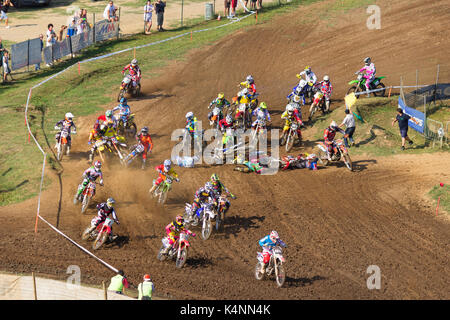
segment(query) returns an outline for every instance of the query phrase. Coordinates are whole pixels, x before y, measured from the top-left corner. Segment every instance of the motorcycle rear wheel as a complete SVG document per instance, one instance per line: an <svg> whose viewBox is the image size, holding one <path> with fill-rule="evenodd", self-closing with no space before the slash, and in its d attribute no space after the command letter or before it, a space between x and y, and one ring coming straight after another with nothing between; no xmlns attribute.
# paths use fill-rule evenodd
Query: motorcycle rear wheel
<svg viewBox="0 0 450 320"><path fill-rule="evenodd" d="M159 261L163 261L166 260L167 257L166 254L164 254L162 253L165 248L164 244L163 246L162 244L161 247L158 253L157 258Z"/></svg>
<svg viewBox="0 0 450 320"><path fill-rule="evenodd" d="M258 280L262 280L264 278L265 274L260 272L261 270L261 266L262 268L261 264L263 263L259 262L256 264L255 271L255 278Z"/></svg>
<svg viewBox="0 0 450 320"><path fill-rule="evenodd" d="M180 253L180 257L177 256L176 263L176 267L178 268L182 268L186 261L187 257L187 250L185 246L181 251Z"/></svg>
<svg viewBox="0 0 450 320"><path fill-rule="evenodd" d="M373 95L376 97L384 97L385 95L385 90L380 90L382 91L373 92ZM386 88L384 84L380 82L375 88L376 89Z"/></svg>

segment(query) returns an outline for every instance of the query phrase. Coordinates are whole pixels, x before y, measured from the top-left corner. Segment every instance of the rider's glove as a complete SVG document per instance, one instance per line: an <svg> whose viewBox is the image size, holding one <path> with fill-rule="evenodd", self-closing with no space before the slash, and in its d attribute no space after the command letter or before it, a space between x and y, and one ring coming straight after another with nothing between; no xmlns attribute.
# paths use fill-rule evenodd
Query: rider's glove
<svg viewBox="0 0 450 320"><path fill-rule="evenodd" d="M114 221L118 224L116 225L120 225L120 224L118 220Z"/></svg>
<svg viewBox="0 0 450 320"><path fill-rule="evenodd" d="M175 181L178 182L180 181L179 178L176 178Z"/></svg>
<svg viewBox="0 0 450 320"><path fill-rule="evenodd" d="M102 187L103 186L103 179L99 181L99 183Z"/></svg>
<svg viewBox="0 0 450 320"><path fill-rule="evenodd" d="M56 130L60 130L59 126L55 126L54 129Z"/></svg>
<svg viewBox="0 0 450 320"><path fill-rule="evenodd" d="M235 195L231 194L230 195L232 199L236 199L237 197Z"/></svg>
<svg viewBox="0 0 450 320"><path fill-rule="evenodd" d="M194 237L197 235L194 233L191 234L193 238Z"/></svg>

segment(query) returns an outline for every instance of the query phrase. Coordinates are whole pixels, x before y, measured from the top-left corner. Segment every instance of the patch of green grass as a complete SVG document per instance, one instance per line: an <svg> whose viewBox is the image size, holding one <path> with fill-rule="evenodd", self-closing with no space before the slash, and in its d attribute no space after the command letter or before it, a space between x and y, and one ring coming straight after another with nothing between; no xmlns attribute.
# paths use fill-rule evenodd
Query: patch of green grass
<svg viewBox="0 0 450 320"><path fill-rule="evenodd" d="M428 194L437 202L439 197L440 197L440 207L439 212L443 212L440 210L443 209L448 215L450 212L450 186L449 184L445 184L442 188L440 185L435 186L430 190Z"/></svg>

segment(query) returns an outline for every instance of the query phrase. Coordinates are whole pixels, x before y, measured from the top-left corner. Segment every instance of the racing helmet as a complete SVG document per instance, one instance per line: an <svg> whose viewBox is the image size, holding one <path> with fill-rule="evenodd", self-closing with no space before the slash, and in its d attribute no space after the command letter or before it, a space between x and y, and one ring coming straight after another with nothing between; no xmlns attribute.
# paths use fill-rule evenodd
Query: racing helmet
<svg viewBox="0 0 450 320"><path fill-rule="evenodd" d="M244 96L248 94L248 90L249 89L245 88L240 92L242 92L242 96L243 94Z"/></svg>
<svg viewBox="0 0 450 320"><path fill-rule="evenodd" d="M334 120L330 123L330 127L333 131L336 130L337 125L335 121Z"/></svg>
<svg viewBox="0 0 450 320"><path fill-rule="evenodd" d="M370 65L371 61L371 58L370 57L366 57L364 60L364 62L366 66Z"/></svg>
<svg viewBox="0 0 450 320"><path fill-rule="evenodd" d="M327 82L330 80L329 76L327 75L326 74L323 78L324 81Z"/></svg>
<svg viewBox="0 0 450 320"><path fill-rule="evenodd" d="M275 241L279 240L279 236L277 232L274 230L273 231L272 230L270 234L270 238L273 242L277 242Z"/></svg>
<svg viewBox="0 0 450 320"><path fill-rule="evenodd" d="M112 208L115 203L115 200L111 197L107 199L106 203L109 208Z"/></svg>
<svg viewBox="0 0 450 320"><path fill-rule="evenodd" d="M105 112L105 116L108 118L112 118L113 114L112 110L108 110Z"/></svg>
<svg viewBox="0 0 450 320"><path fill-rule="evenodd" d="M219 182L219 178L217 174L215 173L214 172L211 176L210 180L213 185L215 185Z"/></svg>
<svg viewBox="0 0 450 320"><path fill-rule="evenodd" d="M94 164L94 168L96 172L99 172L101 168L102 164L100 161L96 161Z"/></svg>
<svg viewBox="0 0 450 320"><path fill-rule="evenodd" d="M259 106L260 108L264 110L267 109L267 104L265 102L261 102Z"/></svg>
<svg viewBox="0 0 450 320"><path fill-rule="evenodd" d="M69 112L65 114L65 120L70 121L71 121L73 117L74 117L72 113Z"/></svg>
<svg viewBox="0 0 450 320"><path fill-rule="evenodd" d="M217 99L220 100L224 99L224 92L223 94L222 92L218 94Z"/></svg>
<svg viewBox="0 0 450 320"><path fill-rule="evenodd" d="M119 104L127 104L127 99L124 97L122 97L119 102L121 103Z"/></svg>
<svg viewBox="0 0 450 320"><path fill-rule="evenodd" d="M133 66L133 67L137 65L138 63L137 59L133 59L131 62L131 66Z"/></svg>
<svg viewBox="0 0 450 320"><path fill-rule="evenodd" d="M164 166L164 171L167 172L171 169L172 162L170 161L172 160L166 159L163 164Z"/></svg>
<svg viewBox="0 0 450 320"><path fill-rule="evenodd" d="M184 224L184 218L180 215L178 215L173 222L174 227L178 230L182 228Z"/></svg>
<svg viewBox="0 0 450 320"><path fill-rule="evenodd" d="M287 113L290 115L292 115L293 111L294 113L294 108L293 106L289 104L286 108Z"/></svg>
<svg viewBox="0 0 450 320"><path fill-rule="evenodd" d="M149 128L146 126L145 126L141 129L141 133L145 135L147 135L149 131Z"/></svg>
<svg viewBox="0 0 450 320"><path fill-rule="evenodd" d="M185 117L188 119L186 120L191 120L189 119L193 118L194 115L193 112L188 112Z"/></svg>
<svg viewBox="0 0 450 320"><path fill-rule="evenodd" d="M250 83L248 84L253 84L254 83L254 79L253 79L252 75L248 75L246 78L246 80Z"/></svg>
<svg viewBox="0 0 450 320"><path fill-rule="evenodd" d="M306 73L307 74L311 73L311 67L310 66L306 66L304 70Z"/></svg>

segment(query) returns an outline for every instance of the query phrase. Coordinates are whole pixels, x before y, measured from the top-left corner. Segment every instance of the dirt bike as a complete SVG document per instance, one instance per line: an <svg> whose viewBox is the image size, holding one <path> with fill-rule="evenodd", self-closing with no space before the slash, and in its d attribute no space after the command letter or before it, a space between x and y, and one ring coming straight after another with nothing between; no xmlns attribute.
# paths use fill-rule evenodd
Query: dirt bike
<svg viewBox="0 0 450 320"><path fill-rule="evenodd" d="M324 93L321 91L317 91L314 95L314 100L312 104L310 109L310 113L308 117L308 121L311 122L313 115L319 110L321 110L324 115L326 109L325 98Z"/></svg>
<svg viewBox="0 0 450 320"><path fill-rule="evenodd" d="M173 180L177 180L176 179L168 175L166 177L157 187L150 195L154 198L158 198L158 203L160 204L164 204L167 198L168 193L171 189L173 181ZM153 180L153 185L155 182L155 180Z"/></svg>
<svg viewBox="0 0 450 320"><path fill-rule="evenodd" d="M135 114L130 114L127 119L127 117L119 114L115 114L117 115L114 115L115 121L117 124L117 132L120 136L124 136L130 138L134 138L137 132L137 127L134 121Z"/></svg>
<svg viewBox="0 0 450 320"><path fill-rule="evenodd" d="M207 142L204 139L204 131L206 130L201 130L201 132L196 132L192 134L186 129L184 129L183 134L182 140L181 140L183 144L183 149L188 147L188 150L191 150L191 146L192 146L194 142L199 144L199 148L202 150L207 146ZM192 141L192 145L191 145L191 141Z"/></svg>
<svg viewBox="0 0 450 320"><path fill-rule="evenodd" d="M67 128L63 128L62 131L59 127L55 127L56 133L60 133L59 138L56 144L55 149L56 147L56 152L57 160L60 161L62 160L64 154L69 155L70 149L69 145L68 147L68 142L69 132ZM71 131L71 134L76 134L76 131Z"/></svg>
<svg viewBox="0 0 450 320"><path fill-rule="evenodd" d="M271 276L275 270L275 279L278 287L282 287L285 281L285 277L286 277L283 265L285 259L282 254L282 248L279 246L275 246L272 251L272 254L269 262L265 269L264 273L261 272L262 265L264 264L263 259L263 253L259 252L257 254L257 258L258 262L255 268L255 276L257 280L262 280L266 276Z"/></svg>
<svg viewBox="0 0 450 320"><path fill-rule="evenodd" d="M227 205L229 202L226 195L224 194L219 197L216 212L217 213L216 220L216 231L217 231L224 226L225 213L227 206Z"/></svg>
<svg viewBox="0 0 450 320"><path fill-rule="evenodd" d="M216 129L219 130L219 122L223 117L222 111L219 107L215 106L212 111L212 112L210 120L210 126L211 126Z"/></svg>
<svg viewBox="0 0 450 320"><path fill-rule="evenodd" d="M98 148L99 152L104 151L108 151L109 153L116 154L119 158L121 164L124 165L124 160L123 149L127 148L127 146L125 142L125 138L122 136L117 135L117 136L108 137L104 137L105 142L102 146L101 144L102 150L100 150L101 148Z"/></svg>
<svg viewBox="0 0 450 320"><path fill-rule="evenodd" d="M291 122L289 130L286 131L282 136L280 140L280 144L281 146L285 145L285 148L288 153L291 150L297 140L299 146L302 142L302 138L301 134L300 137L297 132L299 125L297 122Z"/></svg>
<svg viewBox="0 0 450 320"><path fill-rule="evenodd" d="M212 231L212 224L211 220L213 220L216 216L215 208L210 197L207 202L203 202L200 204L200 208L197 208L195 213L192 212L191 205L187 203L185 205L185 209L184 218L187 225L197 226L201 221L202 227L201 236L203 240L207 240L210 236Z"/></svg>
<svg viewBox="0 0 450 320"><path fill-rule="evenodd" d="M126 93L130 93L135 96L139 96L141 88L140 82L137 83L135 87L133 87L132 83L136 76L132 76L129 74L123 78L120 88L119 94L117 100L120 103L120 99L124 97Z"/></svg>
<svg viewBox="0 0 450 320"><path fill-rule="evenodd" d="M189 235L185 232L181 230L180 236L173 245L169 245L169 240L166 236L162 240L162 245L158 253L157 258L158 260L163 261L167 258L176 259L176 268L182 268L186 261L187 257L188 249L190 245L189 240Z"/></svg>
<svg viewBox="0 0 450 320"><path fill-rule="evenodd" d="M74 196L73 203L77 204L80 200L82 204L81 209L81 213L85 212L88 206L91 199L95 196L96 190L96 185L95 181L90 178L89 177L89 181L87 185L84 189L80 196L77 196L78 191ZM84 187L80 184L78 188L78 190Z"/></svg>
<svg viewBox="0 0 450 320"><path fill-rule="evenodd" d="M338 149L337 155L335 152L331 157L331 161L335 162L343 160L347 168L351 171L353 170L352 162L349 155L348 150L345 145L342 139L335 140L336 146L337 151ZM318 150L317 154L319 159L319 162L325 166L329 165L328 154L328 150L327 145L323 142L318 142L317 145Z"/></svg>
<svg viewBox="0 0 450 320"><path fill-rule="evenodd" d="M94 230L90 231L92 226L88 226L85 230L82 235L82 240L94 240L94 242L92 246L93 250L97 250L98 249L108 240L110 235L111 235L112 230L112 226L114 222L114 220L108 217L107 217L104 222L100 223Z"/></svg>
<svg viewBox="0 0 450 320"><path fill-rule="evenodd" d="M363 77L363 73L357 72L356 74L358 75L356 80L351 80L348 84L353 86L349 88L347 94L360 92L365 92L366 88L365 84L367 79ZM375 77L371 83L370 82L369 89L372 90L377 89L381 89L385 88L385 85L380 81L386 77L383 76L381 77ZM376 92L372 92L375 98L376 97L381 97L385 96L385 90L381 90ZM356 98L359 98L360 95L356 95Z"/></svg>
<svg viewBox="0 0 450 320"><path fill-rule="evenodd" d="M128 155L123 160L126 166L129 166L134 159L144 152L145 148L143 144L139 143L138 143Z"/></svg>
<svg viewBox="0 0 450 320"><path fill-rule="evenodd" d="M263 118L258 118L255 126L253 130L252 129L251 140L254 140L257 136L259 133L260 135L262 130L264 132L266 129L266 122L265 117Z"/></svg>

